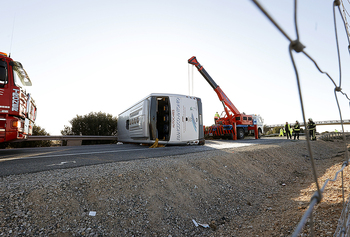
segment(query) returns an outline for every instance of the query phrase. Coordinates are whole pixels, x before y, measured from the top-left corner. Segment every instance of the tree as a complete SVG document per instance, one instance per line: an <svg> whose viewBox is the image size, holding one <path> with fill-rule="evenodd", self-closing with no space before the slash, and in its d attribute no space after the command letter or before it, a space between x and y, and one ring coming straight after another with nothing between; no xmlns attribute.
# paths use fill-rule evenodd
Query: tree
<svg viewBox="0 0 350 237"><path fill-rule="evenodd" d="M96 113L97 112L90 112L89 114L82 116L78 115L70 121L71 127L67 126L64 126L64 129L60 131L62 135L85 135L108 136L116 136L117 132L117 118L112 116L112 115L100 112ZM92 144L109 143L112 141L83 141L83 144Z"/></svg>
<svg viewBox="0 0 350 237"><path fill-rule="evenodd" d="M271 132L272 128L265 125L263 126L264 134L269 135Z"/></svg>
<svg viewBox="0 0 350 237"><path fill-rule="evenodd" d="M275 134L279 134L280 133L280 129L284 129L284 126L276 126L278 127L274 127L272 131L274 131L271 133Z"/></svg>

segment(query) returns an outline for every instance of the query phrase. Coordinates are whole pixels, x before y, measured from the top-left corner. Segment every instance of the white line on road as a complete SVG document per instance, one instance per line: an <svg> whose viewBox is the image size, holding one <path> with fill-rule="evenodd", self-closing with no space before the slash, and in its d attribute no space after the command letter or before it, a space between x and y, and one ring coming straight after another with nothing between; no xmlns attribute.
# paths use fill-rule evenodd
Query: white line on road
<svg viewBox="0 0 350 237"><path fill-rule="evenodd" d="M64 162L59 163L61 164L56 164L46 165L49 166L57 166L55 165L59 166L70 163L74 163L75 165L76 161L66 161Z"/></svg>
<svg viewBox="0 0 350 237"><path fill-rule="evenodd" d="M142 149L137 149L119 150L108 151L90 152L81 153L69 154L63 154L49 155L28 157L15 157L11 158L3 159L0 160L1 162L10 160L19 159L25 159L42 158L60 157L63 156L70 156L87 155L96 154L111 153L126 152L131 151L144 150L148 148L144 148Z"/></svg>

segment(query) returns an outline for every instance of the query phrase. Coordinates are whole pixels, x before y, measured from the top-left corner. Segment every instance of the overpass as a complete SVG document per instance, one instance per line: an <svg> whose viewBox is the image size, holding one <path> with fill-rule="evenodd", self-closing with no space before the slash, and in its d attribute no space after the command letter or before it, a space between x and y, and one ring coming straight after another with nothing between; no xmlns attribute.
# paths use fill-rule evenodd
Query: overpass
<svg viewBox="0 0 350 237"><path fill-rule="evenodd" d="M325 121L314 121L316 125L341 125L341 120L327 120ZM266 126L271 128L274 127L280 127L286 125L284 124L275 124L271 125L266 125ZM344 119L342 120L344 125L348 124L349 126L350 122L350 119L345 119L344 121ZM305 126L303 122L299 121L299 122L301 126ZM296 123L290 123L291 127L292 126Z"/></svg>

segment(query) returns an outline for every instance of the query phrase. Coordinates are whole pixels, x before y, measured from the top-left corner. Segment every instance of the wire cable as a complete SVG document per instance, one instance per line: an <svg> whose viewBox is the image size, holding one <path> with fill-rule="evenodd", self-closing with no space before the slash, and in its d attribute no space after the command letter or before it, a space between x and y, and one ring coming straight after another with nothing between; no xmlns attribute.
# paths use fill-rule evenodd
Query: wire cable
<svg viewBox="0 0 350 237"><path fill-rule="evenodd" d="M349 29L348 31L349 26L346 19L346 15L344 13L344 16L341 12L340 6L338 7L340 14L340 15L342 19L345 29L348 41L348 50L350 55L350 36ZM341 0L341 4L343 8L344 12L345 12L350 16L345 7L344 6L343 2Z"/></svg>
<svg viewBox="0 0 350 237"><path fill-rule="evenodd" d="M257 0L252 0L259 9L264 13L266 17L270 19L270 20L276 27L277 28L278 28L281 33L291 42L292 40L287 34L277 23L270 15L260 4Z"/></svg>
<svg viewBox="0 0 350 237"><path fill-rule="evenodd" d="M292 50L293 50L291 43L289 47L289 52L294 70L295 72L298 88L299 97L303 120L305 127L306 133L306 137L307 145L310 157L313 174L317 189L319 199L318 202L322 201L321 200L321 194L318 182L315 163L314 160L310 142L310 138L309 131L306 121L304 106L303 99L301 91L300 81L298 71L294 61L293 54Z"/></svg>
<svg viewBox="0 0 350 237"><path fill-rule="evenodd" d="M341 74L342 76L341 69L341 62L340 57L339 44L337 30L336 18L335 9L337 6L339 10L339 6L340 2L339 0L335 0L333 3L333 12L334 24L335 34L337 50L338 58L339 75L339 86L341 89Z"/></svg>
<svg viewBox="0 0 350 237"><path fill-rule="evenodd" d="M294 17L295 27L297 39L297 41L300 41L299 38L298 26L297 21L297 0L295 0L294 3Z"/></svg>

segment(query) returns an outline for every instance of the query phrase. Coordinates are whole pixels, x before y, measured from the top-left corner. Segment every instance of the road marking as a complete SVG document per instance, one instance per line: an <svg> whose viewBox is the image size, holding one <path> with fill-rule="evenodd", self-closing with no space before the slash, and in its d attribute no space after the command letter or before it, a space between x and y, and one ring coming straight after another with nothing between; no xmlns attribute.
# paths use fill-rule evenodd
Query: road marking
<svg viewBox="0 0 350 237"><path fill-rule="evenodd" d="M59 166L70 163L74 163L75 165L76 161L66 161L64 162L59 163L61 164L56 164L46 165L49 166Z"/></svg>
<svg viewBox="0 0 350 237"><path fill-rule="evenodd" d="M17 159L27 158L31 158L35 156L36 155L38 154L26 154L28 155L23 155L16 157L11 157L11 155L3 156L5 157L0 157L0 162L5 161ZM43 152L40 154L51 154L56 152L56 149L55 151ZM68 151L71 149L65 149L61 150L61 152L64 151ZM7 157L9 158L6 158Z"/></svg>
<svg viewBox="0 0 350 237"><path fill-rule="evenodd" d="M125 152L132 151L145 150L148 148L145 148L141 149L137 149L119 150L108 151L90 152L81 153L69 154L65 154L47 155L41 156L23 157L14 157L10 158L0 159L0 162L17 159L25 159L42 158L60 157L63 156L70 156L87 155L95 154L112 153Z"/></svg>
<svg viewBox="0 0 350 237"><path fill-rule="evenodd" d="M0 156L0 162L8 161L11 160L22 159L43 158L50 158L55 157L70 156L87 155L98 154L111 153L126 152L130 152L144 150L148 150L148 146L147 148L134 149L120 150L101 151L91 152L87 152L71 154L62 154L42 155L22 157L16 157L6 158L2 159ZM216 149L235 148L245 146L256 145L253 143L241 143L222 141L218 141L212 140L203 146L195 146L200 150L212 149ZM70 149L66 149L64 151L68 150ZM180 148L182 147L181 145ZM157 148L160 149L162 148ZM52 152L47 152L50 153Z"/></svg>

